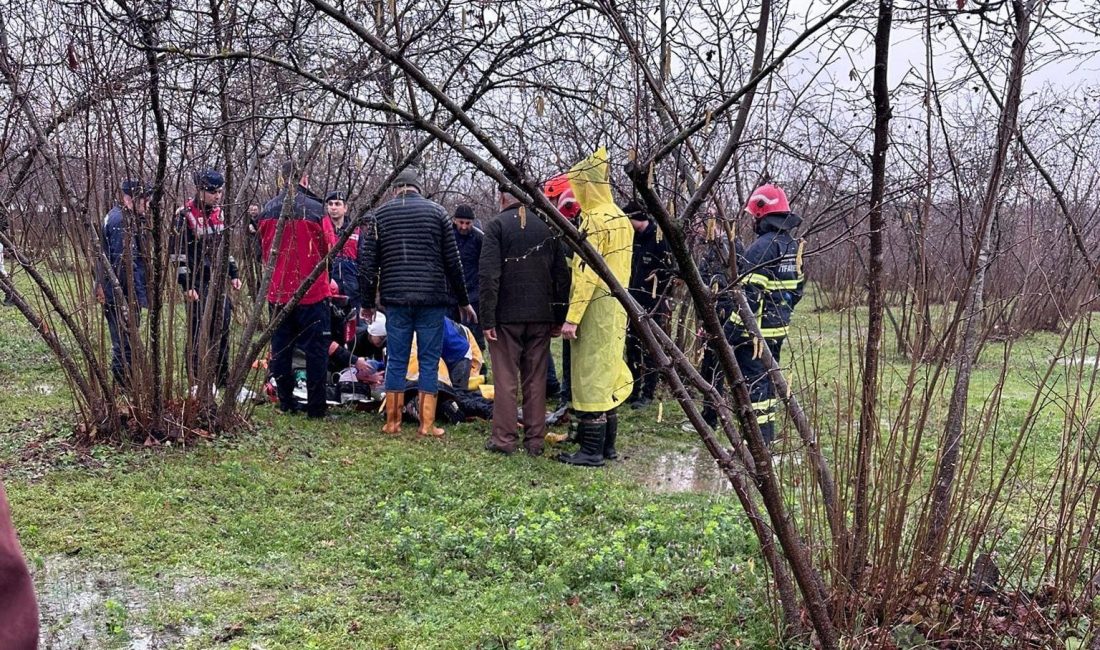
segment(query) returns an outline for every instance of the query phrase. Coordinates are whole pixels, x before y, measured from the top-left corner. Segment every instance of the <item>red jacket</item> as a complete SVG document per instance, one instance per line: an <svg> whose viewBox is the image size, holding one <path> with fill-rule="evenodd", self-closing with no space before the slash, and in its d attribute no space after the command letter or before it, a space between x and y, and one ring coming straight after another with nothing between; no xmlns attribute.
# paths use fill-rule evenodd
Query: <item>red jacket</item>
<svg viewBox="0 0 1100 650"><path fill-rule="evenodd" d="M275 265L267 296L268 301L274 304L286 304L317 265L327 254L335 240L331 227L326 221L321 200L304 187L298 187L295 191L292 204L289 208L279 249L276 253ZM263 259L266 265L271 254L287 193L285 190L266 204L258 220L258 228L262 245ZM303 305L314 304L330 296L328 272L323 269L299 303Z"/></svg>

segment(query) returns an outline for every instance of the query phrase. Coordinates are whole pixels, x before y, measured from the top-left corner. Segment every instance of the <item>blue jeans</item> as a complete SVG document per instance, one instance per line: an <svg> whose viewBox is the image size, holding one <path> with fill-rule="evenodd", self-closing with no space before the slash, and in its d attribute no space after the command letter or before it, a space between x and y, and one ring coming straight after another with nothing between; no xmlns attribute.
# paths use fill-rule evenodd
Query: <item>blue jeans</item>
<svg viewBox="0 0 1100 650"><path fill-rule="evenodd" d="M438 391L438 365L442 348L445 307L421 307L393 306L386 309L387 351L387 361L385 377L385 392L405 390L412 339L415 332L417 341L419 374L419 391L435 395Z"/></svg>

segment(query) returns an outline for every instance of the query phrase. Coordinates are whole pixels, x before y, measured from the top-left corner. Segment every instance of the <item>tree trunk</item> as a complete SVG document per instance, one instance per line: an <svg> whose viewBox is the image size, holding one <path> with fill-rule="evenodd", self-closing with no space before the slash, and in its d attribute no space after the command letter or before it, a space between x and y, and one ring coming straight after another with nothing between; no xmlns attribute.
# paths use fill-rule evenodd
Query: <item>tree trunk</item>
<svg viewBox="0 0 1100 650"><path fill-rule="evenodd" d="M1012 6L1015 28L1007 86L996 135L996 145L989 178L981 207L979 237L975 243L970 265L972 281L967 293L964 317L966 321L963 337L955 351L956 377L949 404L948 414L940 449L940 458L937 466L922 548L927 567L935 572L939 564L951 511L954 479L957 471L963 438L963 427L972 368L980 331L987 269L989 262L989 243L996 215L1002 179L1010 145L1016 132L1016 121L1020 102L1027 47L1030 39L1032 2L1025 5L1023 0L1013 0Z"/></svg>
<svg viewBox="0 0 1100 650"><path fill-rule="evenodd" d="M883 262L883 198L885 190L886 155L889 144L889 122L891 114L888 80L888 62L894 0L880 0L875 40L875 63L873 76L874 132L869 220L868 309L867 336L862 371L860 426L858 434L855 490L853 504L853 547L848 561L850 588L854 593L860 591L866 561L869 533L869 478L872 453L879 428L877 406L879 365L883 327L884 302L882 276Z"/></svg>

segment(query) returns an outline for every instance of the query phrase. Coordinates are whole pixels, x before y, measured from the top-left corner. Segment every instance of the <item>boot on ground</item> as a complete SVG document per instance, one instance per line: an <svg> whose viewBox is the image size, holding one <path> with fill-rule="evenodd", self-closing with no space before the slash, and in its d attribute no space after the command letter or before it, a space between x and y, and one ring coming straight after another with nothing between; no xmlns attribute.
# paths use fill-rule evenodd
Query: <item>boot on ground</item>
<svg viewBox="0 0 1100 650"><path fill-rule="evenodd" d="M604 415L597 419L591 420L579 420L577 427L577 440L580 445L580 449L572 454L561 453L558 457L559 461L571 465L589 467L602 467L605 463L603 450L608 421Z"/></svg>
<svg viewBox="0 0 1100 650"><path fill-rule="evenodd" d="M391 435L396 435L400 434L400 428L403 414L405 397L404 392L398 391L391 391L386 393L384 410L385 408L386 422L381 429L383 433Z"/></svg>
<svg viewBox="0 0 1100 650"><path fill-rule="evenodd" d="M419 392L419 405L420 425L418 431L418 436L441 438L445 433L444 429L435 426L435 419L438 401L438 395Z"/></svg>

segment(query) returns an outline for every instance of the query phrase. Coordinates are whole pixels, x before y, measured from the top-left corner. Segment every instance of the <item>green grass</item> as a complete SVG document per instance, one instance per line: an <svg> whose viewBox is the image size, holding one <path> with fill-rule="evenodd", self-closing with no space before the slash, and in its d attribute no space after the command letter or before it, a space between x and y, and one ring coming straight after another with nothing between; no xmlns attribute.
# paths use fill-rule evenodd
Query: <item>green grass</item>
<svg viewBox="0 0 1100 650"><path fill-rule="evenodd" d="M44 626L57 647L66 647L73 629L90 629L89 647L127 647L134 639L159 639L163 647L306 648L648 648L777 647L770 595L756 544L736 499L729 494L657 493L649 488L657 456L698 448L698 442L675 427L680 410L666 400L664 423L655 422L656 409L622 415L621 447L629 458L599 472L576 469L544 459L493 456L480 449L489 428L484 423L451 427L443 441L417 441L410 430L398 440L381 436L378 416L346 414L321 425L259 408L251 432L188 449L71 449L64 440L74 407L48 353L12 309L0 310L0 392L0 455L17 525L50 616ZM832 408L835 399L848 400L848 358L860 354L861 339L847 337L844 313L812 312L807 306L783 357L831 455L839 452L858 422L858 404L846 418ZM1000 431L986 454L1002 457L1058 338L1040 333L1015 342ZM1058 454L1063 412L1048 404L1023 461L1041 484ZM896 356L890 332L884 345L883 414L891 414L902 397L908 362ZM999 375L999 347L991 344L982 354L971 390L971 410L977 412ZM946 407L946 391L941 391L923 447L932 461ZM83 612L66 610L66 602L90 602ZM1069 378L1059 377L1053 392L1067 392Z"/></svg>
<svg viewBox="0 0 1100 650"><path fill-rule="evenodd" d="M0 344L0 389L7 395L0 416L1 456L15 519L43 601L45 637L56 647L72 647L75 629L88 636L87 647L127 647L135 639L158 639L168 647L361 648L544 648L662 647L677 639L684 648L777 646L765 575L754 540L735 499L728 495L654 493L641 484L655 455L696 446L688 435L654 421L657 409L623 416L621 447L629 458L602 472L568 467L546 458L502 457L482 451L487 424L453 426L443 441L416 440L411 427L399 440L381 436L378 417L346 413L322 425L259 408L250 433L188 449L94 449L89 456L68 447L63 439L72 405L46 351L11 308L0 312L0 323L8 333ZM55 388L48 396L34 389L45 383Z"/></svg>
<svg viewBox="0 0 1100 650"><path fill-rule="evenodd" d="M235 443L208 444L185 452L127 454L126 466L102 470L67 469L51 472L37 482L14 481L9 487L23 542L32 561L46 564L57 554L71 554L122 571L135 584L155 594L179 582L198 583L183 600L146 613L140 623L157 628L197 626L205 630L191 645L206 648L219 630L241 625L240 648L262 639L266 647L654 647L687 620L693 632L682 647L707 647L739 638L760 645L772 637L763 573L754 559L756 547L735 502L726 496L654 495L637 486L626 468L605 472L576 470L545 459L503 458L477 450L485 432L476 426L454 427L444 441L381 438L375 422L352 416L322 428L264 413L257 417L255 434ZM624 446L671 444L657 439L630 440Z"/></svg>

